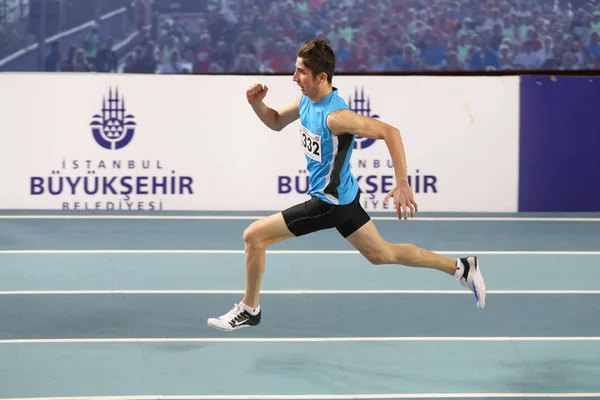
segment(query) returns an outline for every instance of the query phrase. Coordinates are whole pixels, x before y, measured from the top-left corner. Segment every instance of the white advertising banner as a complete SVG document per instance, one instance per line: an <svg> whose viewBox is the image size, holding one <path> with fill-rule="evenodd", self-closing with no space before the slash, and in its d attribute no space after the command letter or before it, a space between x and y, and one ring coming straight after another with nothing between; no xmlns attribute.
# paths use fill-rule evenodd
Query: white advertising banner
<svg viewBox="0 0 600 400"><path fill-rule="evenodd" d="M304 154L300 145L298 120L280 132L270 131L255 115L245 98L245 89L257 81L270 87L264 103L276 109L289 104L300 91L290 77L94 74L0 74L1 139L0 158L2 192L0 209L98 210L280 210L307 199L308 179ZM411 184L421 211L516 211L518 183L519 105L519 77L419 77L341 76L334 78L334 85L355 112L382 120L400 129L405 146ZM360 183L363 206L369 211L393 211L392 201L385 205L382 200L395 183L392 163L385 142L358 138L352 158L352 168Z"/></svg>

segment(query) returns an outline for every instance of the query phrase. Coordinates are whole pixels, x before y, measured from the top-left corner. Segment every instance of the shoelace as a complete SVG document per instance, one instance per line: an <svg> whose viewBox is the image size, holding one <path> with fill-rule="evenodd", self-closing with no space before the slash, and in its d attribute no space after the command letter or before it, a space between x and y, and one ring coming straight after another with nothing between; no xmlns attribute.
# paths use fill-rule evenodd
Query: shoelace
<svg viewBox="0 0 600 400"><path fill-rule="evenodd" d="M231 318L235 319L238 318L243 311L240 305L236 303L232 309L227 313L222 316L222 318Z"/></svg>

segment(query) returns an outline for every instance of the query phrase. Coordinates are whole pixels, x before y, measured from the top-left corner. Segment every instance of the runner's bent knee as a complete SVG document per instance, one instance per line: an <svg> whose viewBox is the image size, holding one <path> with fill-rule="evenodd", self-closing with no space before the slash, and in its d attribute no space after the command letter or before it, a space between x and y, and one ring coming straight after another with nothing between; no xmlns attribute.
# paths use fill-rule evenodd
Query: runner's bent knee
<svg viewBox="0 0 600 400"><path fill-rule="evenodd" d="M371 264L377 265L394 263L394 250L391 244L381 237L372 221L369 221L346 238Z"/></svg>
<svg viewBox="0 0 600 400"><path fill-rule="evenodd" d="M293 236L286 226L280 213L278 213L254 222L243 231L243 239L246 247L267 247L281 240L283 240Z"/></svg>
<svg viewBox="0 0 600 400"><path fill-rule="evenodd" d="M246 246L251 246L251 247L259 244L261 240L260 229L257 225L256 223L253 223L244 230L243 235L243 239Z"/></svg>
<svg viewBox="0 0 600 400"><path fill-rule="evenodd" d="M272 239L278 239L277 235L273 232L269 230L269 224L261 223L263 221L258 221L253 223L245 229L243 235L243 239L246 247L267 247L268 243L272 241Z"/></svg>
<svg viewBox="0 0 600 400"><path fill-rule="evenodd" d="M391 246L386 241L375 246L369 246L361 250L361 252L366 259L372 264L377 265L388 264L392 262L393 256Z"/></svg>

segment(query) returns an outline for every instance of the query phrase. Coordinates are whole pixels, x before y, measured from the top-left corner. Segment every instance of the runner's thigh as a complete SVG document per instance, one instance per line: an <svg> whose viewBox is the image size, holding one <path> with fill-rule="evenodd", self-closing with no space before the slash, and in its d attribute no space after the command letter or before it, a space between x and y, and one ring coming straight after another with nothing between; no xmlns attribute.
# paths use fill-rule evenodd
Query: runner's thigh
<svg viewBox="0 0 600 400"><path fill-rule="evenodd" d="M282 214L288 229L296 236L302 236L314 232L335 227L339 222L336 218L339 211L339 207L325 202L314 197L307 201L293 206L283 211Z"/></svg>

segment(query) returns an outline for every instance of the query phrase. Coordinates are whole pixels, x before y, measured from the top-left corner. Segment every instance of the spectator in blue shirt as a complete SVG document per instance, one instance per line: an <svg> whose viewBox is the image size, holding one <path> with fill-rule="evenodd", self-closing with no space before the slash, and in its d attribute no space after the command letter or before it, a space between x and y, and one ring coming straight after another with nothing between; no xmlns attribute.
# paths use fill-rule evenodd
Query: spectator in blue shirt
<svg viewBox="0 0 600 400"><path fill-rule="evenodd" d="M475 70L488 70L488 67L494 67L497 71L500 67L499 59L497 54L490 46L489 41L482 41L483 45L480 49L476 50L474 53L470 63L470 69Z"/></svg>

